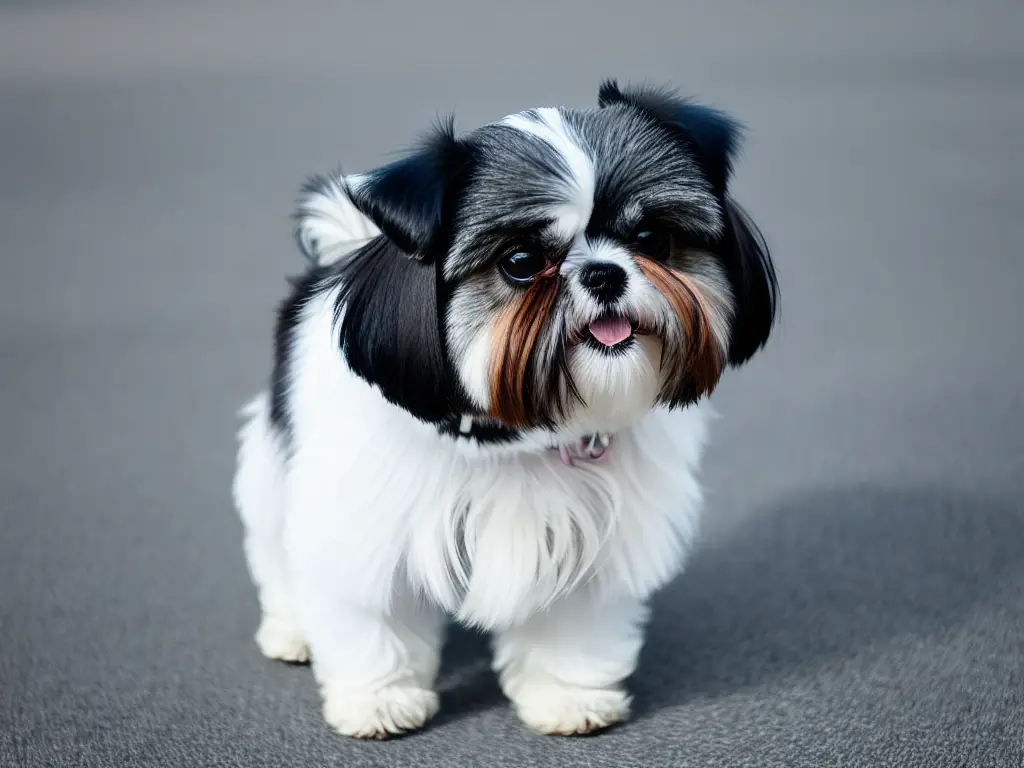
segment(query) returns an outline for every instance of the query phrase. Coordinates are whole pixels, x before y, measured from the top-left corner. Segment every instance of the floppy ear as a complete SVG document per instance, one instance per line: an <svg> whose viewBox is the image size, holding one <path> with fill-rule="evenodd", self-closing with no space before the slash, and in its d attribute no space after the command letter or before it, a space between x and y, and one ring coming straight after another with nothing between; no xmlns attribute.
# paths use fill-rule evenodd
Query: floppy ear
<svg viewBox="0 0 1024 768"><path fill-rule="evenodd" d="M734 366L745 362L765 344L776 319L778 299L777 279L768 248L756 225L728 193L733 160L740 143L742 130L740 124L721 111L691 102L666 89L648 88L620 89L615 80L606 80L599 89L599 107L615 104L625 104L641 110L677 131L695 152L716 195L722 201L724 213L724 233L719 251L734 295L735 308L728 360Z"/></svg>
<svg viewBox="0 0 1024 768"><path fill-rule="evenodd" d="M719 254L723 262L734 296L735 311L732 323L729 356L730 365L737 366L747 361L766 343L776 320L779 290L775 271L767 244L756 225L741 207L728 195L724 197L725 230Z"/></svg>
<svg viewBox="0 0 1024 768"><path fill-rule="evenodd" d="M303 189L297 212L296 236L301 249L319 269L311 273L319 279L330 275L339 281L336 317L341 348L351 371L379 389L386 399L425 421L440 422L452 414L448 372L442 338L437 279L437 249L451 193L468 160L468 152L454 137L450 120L424 141L418 150L402 160L364 174L343 176L339 173L312 178Z"/></svg>
<svg viewBox="0 0 1024 768"><path fill-rule="evenodd" d="M740 143L742 130L740 124L721 111L680 98L671 90L646 87L633 88L623 91L614 80L608 80L600 85L598 102L601 108L617 103L630 105L644 111L671 127L681 132L695 150L708 178L718 195L724 194L730 177L733 157Z"/></svg>
<svg viewBox="0 0 1024 768"><path fill-rule="evenodd" d="M379 237L352 255L338 270L342 288L337 301L340 346L350 369L357 375L378 388L385 398L422 420L435 423L446 419L452 412L448 372L441 333L436 266L416 259L405 258L393 241Z"/></svg>
<svg viewBox="0 0 1024 768"><path fill-rule="evenodd" d="M435 255L432 250L440 235L452 187L468 163L468 149L454 137L453 125L450 119L435 130L422 144L418 151L403 159L365 174L350 176L346 179L348 196L358 209L370 219L388 238L409 255L420 260L432 261Z"/></svg>

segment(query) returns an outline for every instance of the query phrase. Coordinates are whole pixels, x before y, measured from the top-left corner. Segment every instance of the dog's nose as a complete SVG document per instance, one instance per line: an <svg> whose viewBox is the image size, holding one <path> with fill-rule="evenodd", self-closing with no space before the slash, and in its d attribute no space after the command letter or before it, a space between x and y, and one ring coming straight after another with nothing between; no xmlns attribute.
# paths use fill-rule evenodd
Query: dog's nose
<svg viewBox="0 0 1024 768"><path fill-rule="evenodd" d="M582 285L599 301L603 303L611 303L619 299L625 291L628 277L624 269L616 264L608 262L591 262L581 267L579 273L579 279Z"/></svg>

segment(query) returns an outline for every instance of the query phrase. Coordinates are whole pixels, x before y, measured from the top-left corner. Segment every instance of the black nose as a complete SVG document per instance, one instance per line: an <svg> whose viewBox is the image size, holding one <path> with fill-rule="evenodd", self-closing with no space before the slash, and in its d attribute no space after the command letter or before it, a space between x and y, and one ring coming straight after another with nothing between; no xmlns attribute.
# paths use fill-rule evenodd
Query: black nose
<svg viewBox="0 0 1024 768"><path fill-rule="evenodd" d="M598 301L605 303L611 303L619 299L625 291L628 277L625 271L619 266L613 263L605 262L591 262L580 268L579 275L579 280Z"/></svg>

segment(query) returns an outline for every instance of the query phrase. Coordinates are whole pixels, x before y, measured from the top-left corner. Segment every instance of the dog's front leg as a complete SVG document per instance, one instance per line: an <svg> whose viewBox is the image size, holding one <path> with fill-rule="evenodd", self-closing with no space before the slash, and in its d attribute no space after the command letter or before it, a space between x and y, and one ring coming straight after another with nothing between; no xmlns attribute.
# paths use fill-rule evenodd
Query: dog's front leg
<svg viewBox="0 0 1024 768"><path fill-rule="evenodd" d="M495 641L495 666L505 693L512 701L521 720L539 732L565 735L586 733L609 726L628 717L631 700L622 683L634 670L643 638L643 627L647 612L643 603L631 597L603 599L590 588L557 603L518 626L497 634Z"/></svg>
<svg viewBox="0 0 1024 768"><path fill-rule="evenodd" d="M437 616L409 605L390 615L351 605L334 603L330 614L322 613L307 625L315 674L322 694L325 720L340 733L359 738L381 739L419 729L438 711L438 698L432 687L437 668L441 624ZM312 616L320 600L307 597L310 609L306 616Z"/></svg>
<svg viewBox="0 0 1024 768"><path fill-rule="evenodd" d="M359 509L355 493L341 494L336 485L329 487L318 477L309 477L300 469L291 477L286 524L287 556L297 615L310 649L312 665L323 699L325 719L340 733L354 737L380 739L418 729L438 710L438 698L432 688L438 665L444 615L412 592L402 574L403 538L399 516L382 509Z"/></svg>

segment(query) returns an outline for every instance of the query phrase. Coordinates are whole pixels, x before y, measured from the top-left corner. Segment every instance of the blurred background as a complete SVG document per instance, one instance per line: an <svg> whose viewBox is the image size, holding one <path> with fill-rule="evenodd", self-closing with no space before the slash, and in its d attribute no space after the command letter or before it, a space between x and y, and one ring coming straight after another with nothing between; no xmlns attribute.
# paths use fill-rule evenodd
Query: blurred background
<svg viewBox="0 0 1024 768"><path fill-rule="evenodd" d="M1011 0L816 0L421 2L17 2L0 5L0 659L0 764L7 766L149 765L826 766L1010 766L1024 764L1024 329L1021 310L1024 183L1024 6ZM669 84L739 116L751 129L734 188L773 246L782 289L782 323L764 354L726 380L713 399L720 414L705 470L708 502L702 538L688 573L660 596L635 688L635 720L596 739L559 740L527 734L497 692L483 639L456 631L446 656L441 717L421 735L385 744L357 744L327 731L310 671L264 661L251 639L258 617L229 494L237 408L268 379L273 309L303 262L293 246L288 215L302 179L338 165L359 172L391 159L439 114L454 112L462 130L534 105L595 105L598 82L608 77Z"/></svg>

